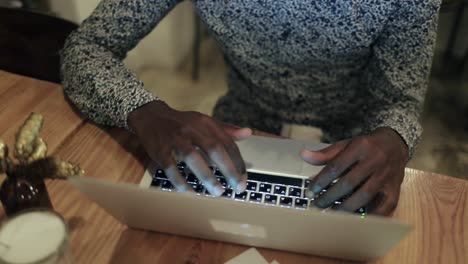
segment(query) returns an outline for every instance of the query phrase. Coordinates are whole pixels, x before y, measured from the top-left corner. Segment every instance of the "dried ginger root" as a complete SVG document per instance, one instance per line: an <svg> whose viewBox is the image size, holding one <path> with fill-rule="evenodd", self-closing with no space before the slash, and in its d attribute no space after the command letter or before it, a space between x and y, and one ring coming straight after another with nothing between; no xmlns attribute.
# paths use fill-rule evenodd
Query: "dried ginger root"
<svg viewBox="0 0 468 264"><path fill-rule="evenodd" d="M8 153L8 148L4 141L1 138L0 141L0 174L4 173L7 171L11 164L11 161L9 160Z"/></svg>
<svg viewBox="0 0 468 264"><path fill-rule="evenodd" d="M37 160L31 163L26 166L19 165L18 170L22 170L21 173L27 174L36 177L55 179L65 179L69 177L76 176L80 176L84 175L84 172L79 166L63 161L56 157L49 156L45 158Z"/></svg>
<svg viewBox="0 0 468 264"><path fill-rule="evenodd" d="M44 122L44 118L39 113L32 113L25 121L16 134L15 151L15 156L20 161L20 165L14 165L8 157L8 148L0 138L0 173L11 171L11 173L24 173L44 178L61 179L73 176L80 176L84 175L84 171L79 166L62 160L57 157L47 156L47 145L43 139L38 136Z"/></svg>
<svg viewBox="0 0 468 264"><path fill-rule="evenodd" d="M45 157L45 155L47 148L43 140L38 138L38 135L41 129L44 122L44 118L40 114L32 113L26 120L20 128L16 135L15 150L15 154L18 160L23 163L33 160L32 155Z"/></svg>
<svg viewBox="0 0 468 264"><path fill-rule="evenodd" d="M83 170L77 165L64 161L57 157L53 157L55 164L57 168L55 175L51 175L52 178L56 178L60 179L75 176L83 176L84 174L84 170Z"/></svg>
<svg viewBox="0 0 468 264"><path fill-rule="evenodd" d="M35 142L34 143L34 149L33 151L28 158L27 162L32 162L39 159L45 158L47 154L47 146L45 142L42 138L36 138Z"/></svg>

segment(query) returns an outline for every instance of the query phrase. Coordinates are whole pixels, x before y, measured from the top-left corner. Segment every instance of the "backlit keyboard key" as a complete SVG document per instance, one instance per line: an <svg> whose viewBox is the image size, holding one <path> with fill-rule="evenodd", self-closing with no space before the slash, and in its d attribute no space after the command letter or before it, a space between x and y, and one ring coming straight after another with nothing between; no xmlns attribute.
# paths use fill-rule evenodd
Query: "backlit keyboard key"
<svg viewBox="0 0 468 264"><path fill-rule="evenodd" d="M276 185L274 188L273 193L275 194L286 195L286 186Z"/></svg>
<svg viewBox="0 0 468 264"><path fill-rule="evenodd" d="M214 173L215 175L220 176L224 176L221 171L217 168Z"/></svg>
<svg viewBox="0 0 468 264"><path fill-rule="evenodd" d="M183 174L185 174L185 170L186 166L184 165L178 164L180 165L177 165L179 171Z"/></svg>
<svg viewBox="0 0 468 264"><path fill-rule="evenodd" d="M273 195L267 194L265 196L264 203L268 205L276 205L276 204L278 200L278 196L277 195Z"/></svg>
<svg viewBox="0 0 468 264"><path fill-rule="evenodd" d="M199 182L198 178L192 173L188 173L187 178L187 182L193 184L198 184Z"/></svg>
<svg viewBox="0 0 468 264"><path fill-rule="evenodd" d="M231 198L232 198L233 190L231 189L225 189L224 194L223 192L222 197Z"/></svg>
<svg viewBox="0 0 468 264"><path fill-rule="evenodd" d="M170 181L168 180L164 180L162 183L161 188L166 190L170 190L174 189L174 187Z"/></svg>
<svg viewBox="0 0 468 264"><path fill-rule="evenodd" d="M261 193L251 192L249 197L249 201L252 202L257 203L261 203L263 194Z"/></svg>
<svg viewBox="0 0 468 264"><path fill-rule="evenodd" d="M223 187L228 187L228 185L226 179L223 177L217 177L217 179L221 184Z"/></svg>
<svg viewBox="0 0 468 264"><path fill-rule="evenodd" d="M289 196L300 197L301 197L302 189L300 188L293 187L289 187Z"/></svg>
<svg viewBox="0 0 468 264"><path fill-rule="evenodd" d="M257 191L267 193L271 193L272 185L270 184L265 183L261 183L259 187L259 190Z"/></svg>
<svg viewBox="0 0 468 264"><path fill-rule="evenodd" d="M292 206L293 200L293 198L289 197L282 196L281 198L280 196L280 200L279 202L280 206L288 206L288 207Z"/></svg>
<svg viewBox="0 0 468 264"><path fill-rule="evenodd" d="M247 192L243 192L239 194L237 193L235 194L234 199L236 200L240 200L245 201L247 197Z"/></svg>
<svg viewBox="0 0 468 264"><path fill-rule="evenodd" d="M295 200L295 208L297 208L306 209L308 205L308 203L307 199L303 199L297 198Z"/></svg>
<svg viewBox="0 0 468 264"><path fill-rule="evenodd" d="M165 171L161 169L157 169L155 173L154 177L161 178L167 178L167 177L164 172Z"/></svg>
<svg viewBox="0 0 468 264"><path fill-rule="evenodd" d="M204 188L203 189L203 185L199 184L192 184L192 186L195 192L198 193L202 193Z"/></svg>
<svg viewBox="0 0 468 264"><path fill-rule="evenodd" d="M158 187L159 187L160 183L161 183L161 179L155 178L153 178L151 184L151 186Z"/></svg>
<svg viewBox="0 0 468 264"><path fill-rule="evenodd" d="M247 181L247 186L246 190L253 191L257 191L257 182Z"/></svg>
<svg viewBox="0 0 468 264"><path fill-rule="evenodd" d="M362 215L363 216L367 214L367 209L364 207L362 207L360 208L355 212Z"/></svg>

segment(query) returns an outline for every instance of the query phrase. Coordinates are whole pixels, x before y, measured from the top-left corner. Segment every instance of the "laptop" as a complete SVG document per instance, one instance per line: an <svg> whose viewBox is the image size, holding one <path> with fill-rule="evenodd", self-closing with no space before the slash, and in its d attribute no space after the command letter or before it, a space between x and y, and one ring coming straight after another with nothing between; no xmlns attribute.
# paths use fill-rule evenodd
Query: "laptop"
<svg viewBox="0 0 468 264"><path fill-rule="evenodd" d="M368 215L364 207L354 213L337 212L331 209L319 209L313 206L313 200L304 197L304 190L311 178L322 169L318 166L313 166L303 162L299 155L301 149L318 150L324 148L327 144L303 142L295 140L252 136L248 139L237 143L247 167L248 175L247 191L239 194L234 192L216 167L212 166L213 172L225 189L225 193L220 197L212 197L184 163L179 164L179 169L194 188L195 193L177 193L163 171L152 163L146 170L139 184L117 183L86 177L77 177L70 180L76 187L121 222L133 228L240 244L336 258L363 261L382 257L403 238L407 235L412 228L409 224L390 218ZM342 200L334 202L339 204Z"/></svg>

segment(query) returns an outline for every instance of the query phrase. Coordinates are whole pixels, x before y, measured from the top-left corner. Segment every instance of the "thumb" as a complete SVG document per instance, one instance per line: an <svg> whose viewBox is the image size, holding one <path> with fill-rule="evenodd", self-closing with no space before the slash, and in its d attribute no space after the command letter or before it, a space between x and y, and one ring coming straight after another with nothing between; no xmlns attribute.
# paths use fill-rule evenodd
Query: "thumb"
<svg viewBox="0 0 468 264"><path fill-rule="evenodd" d="M330 146L320 150L314 151L303 149L300 154L301 158L306 162L312 165L316 165L318 166L327 164L328 162L332 160L347 147L350 141L351 140L344 140L336 143Z"/></svg>
<svg viewBox="0 0 468 264"><path fill-rule="evenodd" d="M233 125L221 122L218 122L222 129L235 141L239 141L244 140L251 136L252 134L252 130L249 128L243 128Z"/></svg>

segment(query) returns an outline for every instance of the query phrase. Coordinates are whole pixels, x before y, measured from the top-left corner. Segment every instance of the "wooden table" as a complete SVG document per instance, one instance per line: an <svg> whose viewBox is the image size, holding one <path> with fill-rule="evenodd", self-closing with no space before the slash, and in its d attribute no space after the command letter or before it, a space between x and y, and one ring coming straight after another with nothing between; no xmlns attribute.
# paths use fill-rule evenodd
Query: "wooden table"
<svg viewBox="0 0 468 264"><path fill-rule="evenodd" d="M25 118L33 111L43 114L46 121L41 135L48 144L50 152L58 155L64 159L79 163L86 170L87 175L111 180L138 183L148 159L142 148L132 135L120 129L99 127L84 119L64 98L62 88L58 85L28 78L0 71L0 136L11 146L16 131ZM239 254L248 248L240 245L182 237L158 233L133 230L120 223L80 193L65 181L51 181L47 184L55 209L65 217L71 228L71 250L77 263L222 263ZM415 228L412 233L391 250L387 256L371 263L468 263L468 201L468 182L449 177L411 169L407 169L399 205L395 212L394 217L413 224ZM341 263L345 261L290 253L266 249L258 249L268 261L276 260L283 264L290 263ZM5 218L2 210L0 217Z"/></svg>

